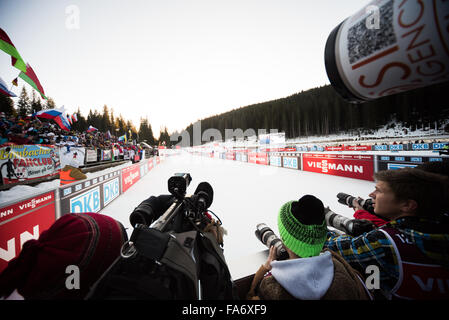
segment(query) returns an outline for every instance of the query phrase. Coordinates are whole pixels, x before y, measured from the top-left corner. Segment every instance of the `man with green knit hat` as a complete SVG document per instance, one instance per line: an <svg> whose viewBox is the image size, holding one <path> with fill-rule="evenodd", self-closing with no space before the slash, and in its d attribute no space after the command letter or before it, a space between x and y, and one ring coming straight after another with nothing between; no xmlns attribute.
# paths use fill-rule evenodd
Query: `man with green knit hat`
<svg viewBox="0 0 449 320"><path fill-rule="evenodd" d="M328 250L323 251L323 247L327 237L327 229L323 203L317 198L311 195L305 195L297 201L289 201L280 208L278 216L278 226L280 237L289 255L288 260L276 261L276 252L274 247L270 247L268 259L259 269L254 276L250 290L247 296L248 299L279 300L295 299L308 300L330 300L347 299L356 300L361 299L365 300L370 298L360 274L349 266L343 258L337 254Z"/></svg>

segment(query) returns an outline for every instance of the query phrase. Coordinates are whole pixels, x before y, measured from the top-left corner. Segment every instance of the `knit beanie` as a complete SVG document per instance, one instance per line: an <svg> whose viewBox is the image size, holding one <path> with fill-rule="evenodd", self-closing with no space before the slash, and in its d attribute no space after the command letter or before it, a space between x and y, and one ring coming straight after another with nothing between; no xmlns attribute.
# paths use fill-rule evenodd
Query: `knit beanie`
<svg viewBox="0 0 449 320"><path fill-rule="evenodd" d="M95 213L64 214L55 221L50 228L43 232L38 239L29 240L24 244L19 256L10 261L7 267L0 275L0 296L9 296L15 288L25 299L83 299L91 287L95 282L120 254L121 247L127 240L127 234L121 223L106 215ZM66 286L66 279L73 273L66 273L66 268L71 265L77 266L79 270L79 282L80 288L69 290Z"/></svg>
<svg viewBox="0 0 449 320"><path fill-rule="evenodd" d="M300 257L310 257L319 255L323 247L327 237L327 228L325 218L323 202L312 195L306 195L297 201L290 201L284 204L280 209L278 217L278 226L281 239L286 247Z"/></svg>

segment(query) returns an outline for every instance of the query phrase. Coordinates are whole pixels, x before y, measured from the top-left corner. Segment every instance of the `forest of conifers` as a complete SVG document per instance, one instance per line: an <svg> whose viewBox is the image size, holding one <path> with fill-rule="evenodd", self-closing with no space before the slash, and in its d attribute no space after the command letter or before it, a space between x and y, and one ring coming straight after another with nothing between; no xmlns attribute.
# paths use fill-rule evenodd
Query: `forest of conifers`
<svg viewBox="0 0 449 320"><path fill-rule="evenodd" d="M259 129L265 129L268 134L272 128L284 133L287 139L299 137L337 134L343 132L356 132L376 129L385 125L392 121L400 122L411 130L425 127L444 129L449 133L449 125L442 126L449 120L449 82L436 85L394 95L361 104L351 104L342 99L334 89L329 85L300 92L287 97L243 107L221 114L206 118L201 120L201 137L206 129L218 129L221 133L222 137L226 137L225 129L240 129L244 132L249 129L254 130L257 134ZM90 124L103 132L109 131L113 134L119 136L131 131L141 139L153 144L164 142L168 146L178 143L171 140L166 127L161 128L159 140L154 138L150 122L147 118L142 118L138 130L129 120L125 120L121 115L115 117L112 109L104 106L102 112L92 109L85 118L78 109L78 121L72 125L74 130L85 131ZM0 111L21 115L30 114L44 108L53 108L57 105L50 98L43 106L32 91L32 98L28 97L26 90L22 87L22 91L15 110L13 100L0 94ZM185 129L193 138L193 123ZM179 137L178 133L174 133L173 137Z"/></svg>
<svg viewBox="0 0 449 320"><path fill-rule="evenodd" d="M369 130L381 127L393 120L401 123L412 130L428 126L434 127L436 123L439 129L445 120L449 119L449 82L402 93L361 104L351 104L342 99L334 89L329 85L300 92L288 97L247 106L201 120L201 132L213 127L219 130L224 138L226 129L243 129L241 130L253 129L257 132L260 128L268 131L275 128L280 132L285 132L287 138L293 138L303 136L326 135L354 130L364 129ZM193 131L193 123L185 129L192 137Z"/></svg>

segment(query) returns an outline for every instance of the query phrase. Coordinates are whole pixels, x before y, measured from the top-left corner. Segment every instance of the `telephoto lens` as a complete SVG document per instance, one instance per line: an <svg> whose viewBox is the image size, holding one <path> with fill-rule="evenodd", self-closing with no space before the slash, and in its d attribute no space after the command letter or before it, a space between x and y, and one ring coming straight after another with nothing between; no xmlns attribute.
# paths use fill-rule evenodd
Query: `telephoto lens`
<svg viewBox="0 0 449 320"><path fill-rule="evenodd" d="M374 214L374 209L373 200L369 198L367 199L363 199L359 197L355 197L345 193L341 192L337 194L338 202L345 205L349 206L350 208L354 208L353 204L354 198L360 206L365 210L373 214Z"/></svg>
<svg viewBox="0 0 449 320"><path fill-rule="evenodd" d="M278 238L271 228L264 223L261 223L256 226L255 235L263 244L269 248L272 246L274 246L276 250L276 254L277 260L286 260L288 257L288 253L280 238Z"/></svg>
<svg viewBox="0 0 449 320"><path fill-rule="evenodd" d="M449 1L409 1L373 0L337 26L330 34L325 46L325 65L327 74L331 84L342 97L349 102L356 103L374 100L387 96L447 81L447 72L449 65L447 26L447 19L449 12ZM428 54L424 54L425 48Z"/></svg>
<svg viewBox="0 0 449 320"><path fill-rule="evenodd" d="M340 192L340 193L337 194L338 202L342 204L346 205L350 207L353 207L352 203L355 198L355 197L345 193Z"/></svg>

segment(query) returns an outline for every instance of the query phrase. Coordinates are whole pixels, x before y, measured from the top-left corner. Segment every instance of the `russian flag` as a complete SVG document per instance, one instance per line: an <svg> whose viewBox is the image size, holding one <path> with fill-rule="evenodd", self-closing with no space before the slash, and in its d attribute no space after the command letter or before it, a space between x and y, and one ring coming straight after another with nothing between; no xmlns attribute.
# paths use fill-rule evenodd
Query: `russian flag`
<svg viewBox="0 0 449 320"><path fill-rule="evenodd" d="M47 109L39 111L33 114L33 116L34 116L46 119L51 119L55 121L59 126L62 130L69 131L71 127L69 122L65 114L65 112L64 108L59 108L61 109Z"/></svg>
<svg viewBox="0 0 449 320"><path fill-rule="evenodd" d="M91 124L87 130L87 132L91 132L99 130L98 129L94 127L93 127Z"/></svg>
<svg viewBox="0 0 449 320"><path fill-rule="evenodd" d="M0 79L0 93L1 93L9 97L17 97L12 91L8 90L6 82L1 78Z"/></svg>

